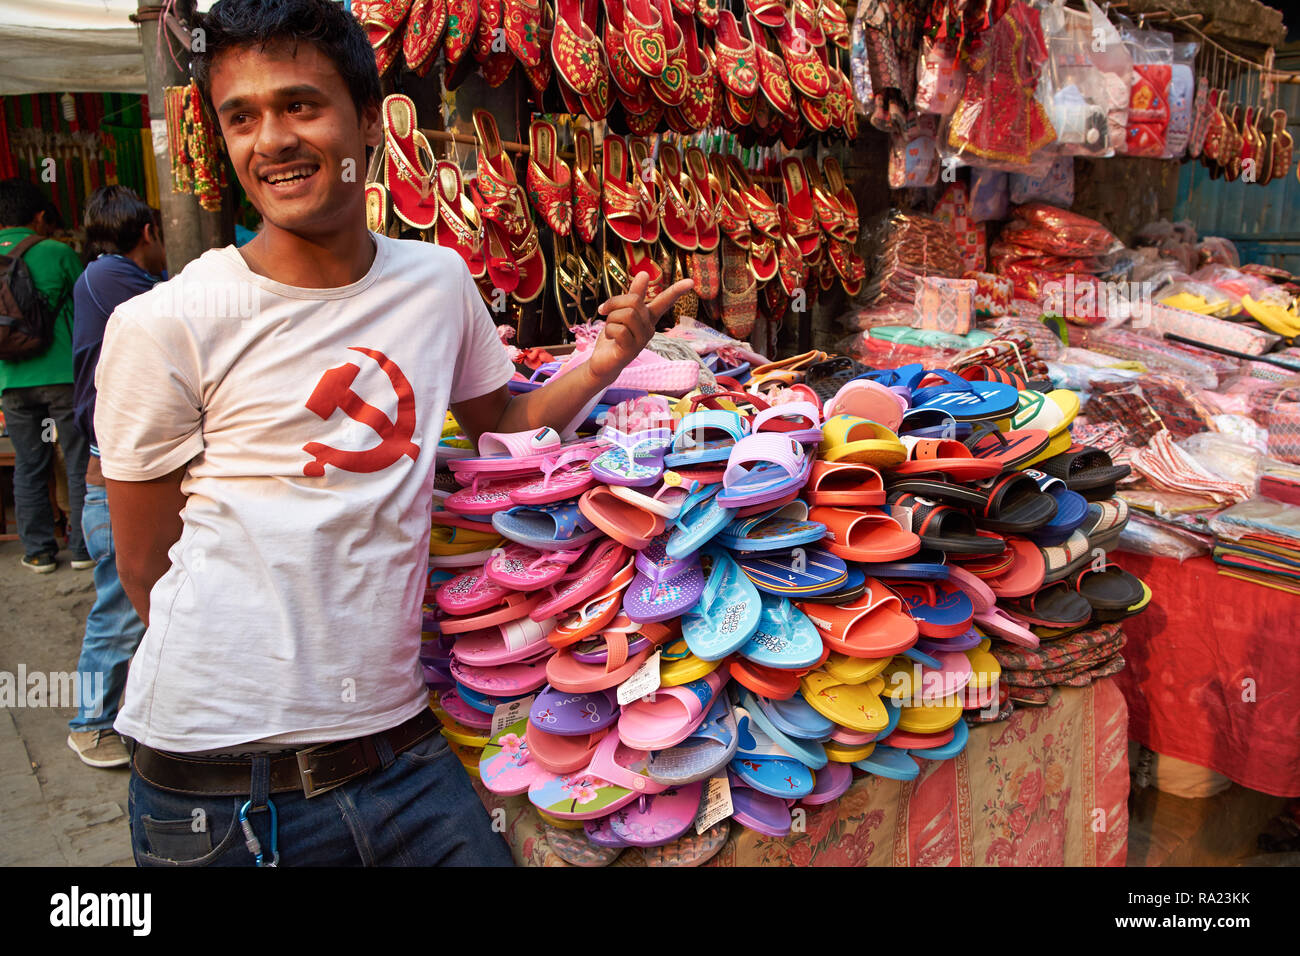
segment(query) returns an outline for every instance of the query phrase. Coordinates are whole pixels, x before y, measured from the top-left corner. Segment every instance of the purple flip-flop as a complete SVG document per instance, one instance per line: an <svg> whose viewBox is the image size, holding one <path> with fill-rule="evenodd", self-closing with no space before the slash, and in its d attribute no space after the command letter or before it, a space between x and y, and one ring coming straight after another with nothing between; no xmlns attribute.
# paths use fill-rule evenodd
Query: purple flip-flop
<svg viewBox="0 0 1300 956"><path fill-rule="evenodd" d="M566 693L558 691L548 685L538 694L532 706L529 717L530 723L548 733L563 736L576 736L594 733L614 723L619 717L620 711L614 689L589 693Z"/></svg>
<svg viewBox="0 0 1300 956"><path fill-rule="evenodd" d="M703 783L696 782L666 790L659 794L647 795L623 807L609 817L609 826L613 835L629 845L641 847L658 846L675 841L691 828L699 809L703 791Z"/></svg>
<svg viewBox="0 0 1300 956"><path fill-rule="evenodd" d="M611 828L612 814L583 821L583 829L588 840L597 847L614 848L622 848L629 845L615 834Z"/></svg>
<svg viewBox="0 0 1300 956"><path fill-rule="evenodd" d="M831 802L839 798L850 788L853 778L852 765L829 761L824 768L814 771L814 788L811 793L801 798L799 802L806 806L816 806Z"/></svg>
<svg viewBox="0 0 1300 956"><path fill-rule="evenodd" d="M679 560L668 556L665 549L672 533L666 532L651 540L646 548L636 553L634 561L636 574L624 595L622 609L629 619L638 623L657 622L680 616L696 605L703 591L705 583L697 554L691 554Z"/></svg>
<svg viewBox="0 0 1300 956"><path fill-rule="evenodd" d="M439 704L446 713L459 723L474 729L490 729L492 725L492 715L481 711L468 705L453 688L444 692L439 699Z"/></svg>
<svg viewBox="0 0 1300 956"><path fill-rule="evenodd" d="M758 792L748 787L733 774L729 773L733 810L732 819L743 826L768 836L778 838L789 835L792 823L789 805L783 799Z"/></svg>

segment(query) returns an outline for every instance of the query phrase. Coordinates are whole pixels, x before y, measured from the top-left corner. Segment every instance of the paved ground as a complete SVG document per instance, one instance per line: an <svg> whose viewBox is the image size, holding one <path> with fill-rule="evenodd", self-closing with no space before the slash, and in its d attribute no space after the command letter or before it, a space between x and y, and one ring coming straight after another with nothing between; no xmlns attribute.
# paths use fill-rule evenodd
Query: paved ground
<svg viewBox="0 0 1300 956"><path fill-rule="evenodd" d="M132 865L126 813L127 770L99 770L85 766L66 745L67 723L74 712L73 708L43 707L0 707L0 865ZM75 671L86 616L95 598L91 571L73 571L65 561L54 574L36 575L20 566L21 546L16 542L0 543L0 672L16 675L21 664L29 674Z"/></svg>

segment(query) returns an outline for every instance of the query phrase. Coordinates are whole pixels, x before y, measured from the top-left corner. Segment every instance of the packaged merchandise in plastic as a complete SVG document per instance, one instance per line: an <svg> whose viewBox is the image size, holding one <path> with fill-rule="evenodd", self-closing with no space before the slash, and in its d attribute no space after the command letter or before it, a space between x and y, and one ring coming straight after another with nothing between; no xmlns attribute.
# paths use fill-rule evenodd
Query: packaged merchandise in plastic
<svg viewBox="0 0 1300 956"><path fill-rule="evenodd" d="M1035 201L1049 203L1066 208L1073 204L1075 195L1074 180L1074 158L1067 154L1056 158L1045 176L1017 173L1009 173L1010 185L1009 196L1012 203L1018 205Z"/></svg>
<svg viewBox="0 0 1300 956"><path fill-rule="evenodd" d="M1125 17L1119 17L1121 35L1133 61L1133 78L1130 90L1128 126L1124 152L1132 156L1159 158L1165 156L1170 122L1170 88L1173 66L1173 34L1151 29L1137 29Z"/></svg>
<svg viewBox="0 0 1300 956"><path fill-rule="evenodd" d="M941 166L937 150L938 119L935 115L914 112L909 114L906 122L899 128L891 126L889 133L889 157L887 171L889 186L894 189L930 187L938 182Z"/></svg>
<svg viewBox="0 0 1300 956"><path fill-rule="evenodd" d="M1211 545L1200 538L1168 525L1131 511L1130 518L1119 539L1118 550L1133 553L1172 558L1181 563L1190 558L1208 555L1212 549Z"/></svg>
<svg viewBox="0 0 1300 956"><path fill-rule="evenodd" d="M1000 221L1006 219L1010 209L1009 174L1004 171L977 167L972 169L969 191L969 217L972 222Z"/></svg>
<svg viewBox="0 0 1300 956"><path fill-rule="evenodd" d="M1047 89L1043 98L1049 105L1049 114L1057 134L1056 151L1066 155L1106 156L1113 153L1107 117L1107 76L1093 61L1093 49L1096 44L1090 14L1066 9L1063 2L1040 3L1041 20L1049 51L1048 65L1042 77Z"/></svg>
<svg viewBox="0 0 1300 956"><path fill-rule="evenodd" d="M1239 254L1234 243L1227 239L1220 237L1205 237L1200 242L1198 247L1203 265L1214 264L1220 264L1238 268L1240 264Z"/></svg>
<svg viewBox="0 0 1300 956"><path fill-rule="evenodd" d="M1194 100L1196 93L1196 80L1194 74L1194 63L1199 44L1194 41L1174 43L1169 95L1170 116L1164 157L1170 159L1180 159L1188 149L1193 119Z"/></svg>
<svg viewBox="0 0 1300 956"><path fill-rule="evenodd" d="M951 114L959 102L966 78L966 68L960 59L957 38L947 37L941 39L925 36L922 40L921 52L917 62L917 77L915 106L920 112L944 116Z"/></svg>
<svg viewBox="0 0 1300 956"><path fill-rule="evenodd" d="M1106 15L1092 0L1083 0L1090 19L1090 33L1094 40L1089 49L1091 62L1101 73L1105 92L1106 114L1109 148L1115 152L1123 152L1126 144L1133 69L1133 62L1119 32Z"/></svg>

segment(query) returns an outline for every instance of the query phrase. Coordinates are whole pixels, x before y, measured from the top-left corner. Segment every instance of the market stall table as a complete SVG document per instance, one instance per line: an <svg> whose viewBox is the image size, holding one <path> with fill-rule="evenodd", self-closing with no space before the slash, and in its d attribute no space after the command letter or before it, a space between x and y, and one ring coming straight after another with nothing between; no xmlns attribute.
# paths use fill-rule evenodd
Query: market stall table
<svg viewBox="0 0 1300 956"><path fill-rule="evenodd" d="M712 862L720 866L783 865L803 866L1124 865L1126 860L1129 779L1126 745L1127 710L1122 696L1112 679L1102 679L1085 688L1059 688L1046 707L1018 707L1009 720L972 728L968 749L953 760L923 763L922 776L909 783L862 775L839 801L807 810L804 831L779 840L733 825L729 839ZM530 866L565 865L547 844L540 820L525 795L504 798L475 785L489 810L504 809L507 840L518 863ZM641 852L629 848L615 863L641 866Z"/></svg>
<svg viewBox="0 0 1300 956"><path fill-rule="evenodd" d="M1128 701L1131 737L1152 751L1216 770L1243 786L1276 796L1300 796L1300 644L1296 640L1300 596L1224 577L1210 558L1193 558L1181 563L1169 558L1124 553L1124 566L1147 583L1155 597L1147 611L1125 623L1127 668L1114 678Z"/></svg>

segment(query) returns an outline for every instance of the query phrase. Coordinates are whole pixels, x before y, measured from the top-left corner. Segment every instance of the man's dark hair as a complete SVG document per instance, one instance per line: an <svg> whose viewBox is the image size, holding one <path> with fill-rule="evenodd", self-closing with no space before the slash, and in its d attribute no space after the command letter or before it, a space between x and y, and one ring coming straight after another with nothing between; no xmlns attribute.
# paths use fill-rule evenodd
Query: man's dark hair
<svg viewBox="0 0 1300 956"><path fill-rule="evenodd" d="M340 5L328 0L219 0L207 13L196 18L194 26L202 31L204 49L193 54L194 77L204 100L215 114L216 106L211 97L211 66L216 56L229 50L248 47L264 48L273 43L286 42L295 48L301 42L313 44L335 65L349 90L359 116L365 106L380 104L382 96L374 53L360 23Z"/></svg>
<svg viewBox="0 0 1300 956"><path fill-rule="evenodd" d="M156 224L156 214L131 188L121 185L110 185L98 188L87 200L84 217L87 256L91 258L104 253L129 254L141 240L146 226Z"/></svg>
<svg viewBox="0 0 1300 956"><path fill-rule="evenodd" d="M12 178L0 182L0 227L28 226L46 207L48 199L33 182L19 178Z"/></svg>
<svg viewBox="0 0 1300 956"><path fill-rule="evenodd" d="M51 201L47 200L43 206L42 210L44 213L44 222L52 229L56 230L64 228L64 221L61 213L57 206Z"/></svg>

